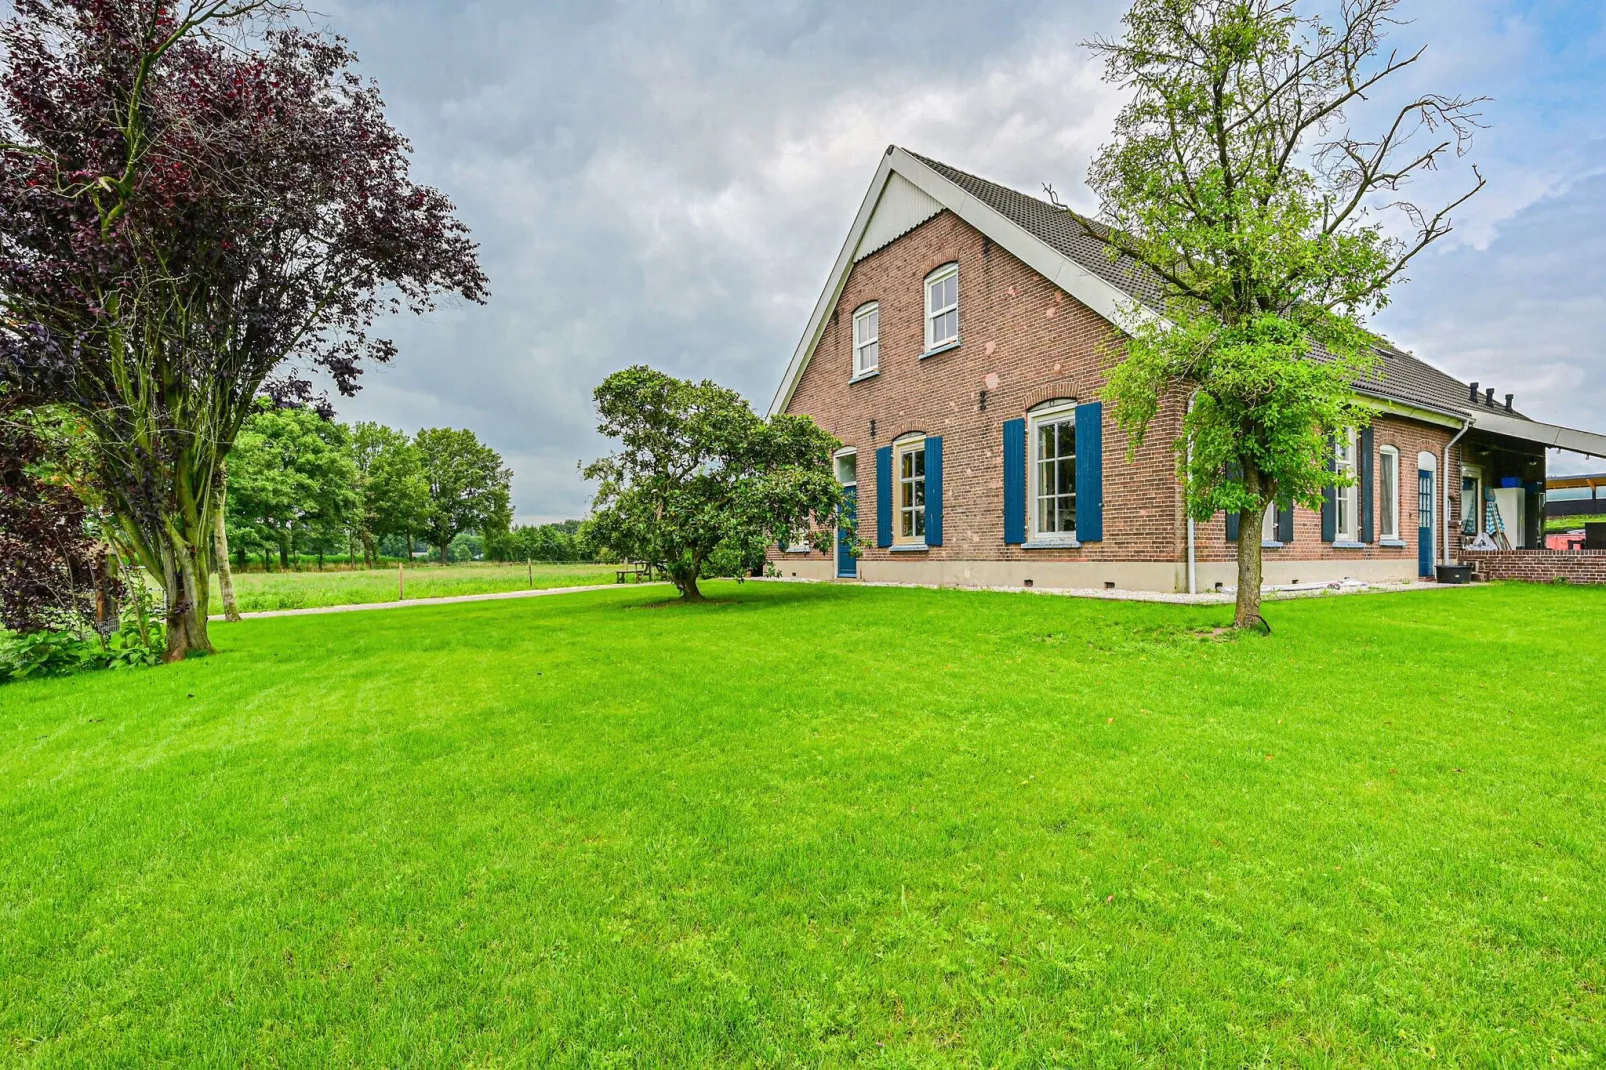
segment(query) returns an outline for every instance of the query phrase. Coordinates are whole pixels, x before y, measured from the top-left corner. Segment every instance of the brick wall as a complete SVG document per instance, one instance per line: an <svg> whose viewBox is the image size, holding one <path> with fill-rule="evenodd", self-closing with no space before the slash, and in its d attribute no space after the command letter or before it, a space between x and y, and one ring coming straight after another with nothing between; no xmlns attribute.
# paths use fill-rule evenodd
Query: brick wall
<svg viewBox="0 0 1606 1070"><path fill-rule="evenodd" d="M1127 438L1106 414L1104 430L1104 539L1075 549L1022 549L1002 541L1002 424L1041 402L1057 398L1095 400L1121 351L1111 324L949 212L944 212L855 264L787 410L810 415L846 445L858 449L858 494L865 563L898 559L1064 562L1179 562L1186 555L1186 526L1172 445L1179 432L1184 403L1180 394L1164 404L1143 445L1129 461ZM907 432L944 436L944 545L916 555L875 548L875 451ZM1296 509L1294 543L1266 551L1266 561L1360 561L1413 571L1417 550L1417 458L1425 450L1441 459L1435 477L1442 480L1442 456L1450 431L1388 415L1376 423L1375 446L1394 445L1400 450L1400 546L1336 549L1322 542L1319 511ZM960 346L924 359L924 278L935 268L951 262L960 264ZM879 375L852 383L852 311L869 301L879 302ZM1224 520L1218 517L1195 532L1200 563L1233 561L1236 547L1226 542Z"/></svg>
<svg viewBox="0 0 1606 1070"><path fill-rule="evenodd" d="M913 430L944 437L944 546L929 549L927 560L1022 560L1027 552L1003 542L1002 424L1042 401L1057 398L1095 400L1104 383L1106 368L1120 356L1102 351L1113 335L1112 325L947 211L856 264L788 408L806 414L859 453L859 509L865 541L872 544L876 511L874 450ZM1032 560L1175 561L1181 544L1180 502L1171 447L1179 425L1181 406L1173 401L1157 420L1144 446L1129 463L1126 437L1106 418L1104 433L1105 483L1104 540L1071 550L1031 551ZM923 280L934 268L957 261L960 272L960 347L924 359ZM852 311L868 301L880 302L880 375L851 384ZM909 557L868 545L864 561ZM979 394L987 390L985 412Z"/></svg>
<svg viewBox="0 0 1606 1070"><path fill-rule="evenodd" d="M1480 580L1510 580L1528 582L1552 582L1560 578L1570 583L1589 584L1606 584L1606 551L1585 551L1563 552L1545 550L1523 551L1476 551L1466 550L1461 552L1462 562L1473 566Z"/></svg>

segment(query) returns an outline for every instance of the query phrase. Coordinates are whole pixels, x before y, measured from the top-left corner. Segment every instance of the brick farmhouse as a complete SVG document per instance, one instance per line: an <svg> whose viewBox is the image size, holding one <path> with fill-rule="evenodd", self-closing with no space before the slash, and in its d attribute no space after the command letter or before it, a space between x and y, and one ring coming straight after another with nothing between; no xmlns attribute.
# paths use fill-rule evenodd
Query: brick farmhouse
<svg viewBox="0 0 1606 1070"><path fill-rule="evenodd" d="M1160 291L1132 264L1118 262L1063 208L892 146L884 156L772 403L771 412L807 413L842 442L836 474L856 494L860 553L839 538L835 552L822 555L803 544L771 550L770 561L785 576L933 584L1187 591L1234 584L1237 539L1262 538L1267 584L1413 580L1475 556L1468 548L1481 532L1522 555L1542 552L1546 446L1606 456L1606 436L1543 424L1396 348L1380 347L1381 372L1356 386L1377 410L1370 428L1338 438L1332 464L1356 476L1356 486L1330 492L1322 509L1272 508L1259 532L1238 532L1235 516L1197 523L1185 516L1173 453L1186 396L1172 397L1135 454L1098 400L1109 368L1120 358L1121 330L1160 313Z"/></svg>

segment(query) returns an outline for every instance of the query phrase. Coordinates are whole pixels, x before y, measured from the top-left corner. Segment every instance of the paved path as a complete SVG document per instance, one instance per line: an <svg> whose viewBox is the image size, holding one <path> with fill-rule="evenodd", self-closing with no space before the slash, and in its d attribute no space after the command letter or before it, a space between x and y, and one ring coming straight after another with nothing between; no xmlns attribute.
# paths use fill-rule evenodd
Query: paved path
<svg viewBox="0 0 1606 1070"><path fill-rule="evenodd" d="M607 584L427 598L381 603L355 604L270 611L247 612L240 615L242 619L253 619L392 609L410 607L514 599L616 589L622 585L612 583ZM628 586L667 586L662 580L644 584L631 584ZM212 615L209 621L224 621L223 615Z"/></svg>

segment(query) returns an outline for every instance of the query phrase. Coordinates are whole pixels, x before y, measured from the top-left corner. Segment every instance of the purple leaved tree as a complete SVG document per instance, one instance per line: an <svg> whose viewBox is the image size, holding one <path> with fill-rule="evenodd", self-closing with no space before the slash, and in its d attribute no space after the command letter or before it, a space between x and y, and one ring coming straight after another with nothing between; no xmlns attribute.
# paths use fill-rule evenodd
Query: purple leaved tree
<svg viewBox="0 0 1606 1070"><path fill-rule="evenodd" d="M409 179L409 145L387 122L378 89L351 71L355 58L343 42L290 27L291 6L271 0L14 0L12 18L0 26L0 305L0 381L29 404L65 406L87 427L115 543L161 580L167 597L167 660L211 651L207 632L208 584L222 463L255 398L265 392L286 401L317 402L304 370L322 369L345 395L354 393L365 362L390 360L394 346L371 333L378 317L403 309L424 313L443 294L483 302L487 285L472 241L445 195Z"/></svg>

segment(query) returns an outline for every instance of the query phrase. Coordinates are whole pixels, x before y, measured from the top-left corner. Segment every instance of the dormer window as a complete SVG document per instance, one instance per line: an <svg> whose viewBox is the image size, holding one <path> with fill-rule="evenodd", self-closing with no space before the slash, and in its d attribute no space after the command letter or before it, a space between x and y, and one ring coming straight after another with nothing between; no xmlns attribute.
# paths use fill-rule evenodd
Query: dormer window
<svg viewBox="0 0 1606 1070"><path fill-rule="evenodd" d="M948 264L931 273L925 281L926 301L926 328L925 347L928 354L946 346L957 343L959 335L958 286L958 264Z"/></svg>
<svg viewBox="0 0 1606 1070"><path fill-rule="evenodd" d="M877 371L879 359L879 303L871 302L859 308L853 315L853 378L865 376Z"/></svg>

